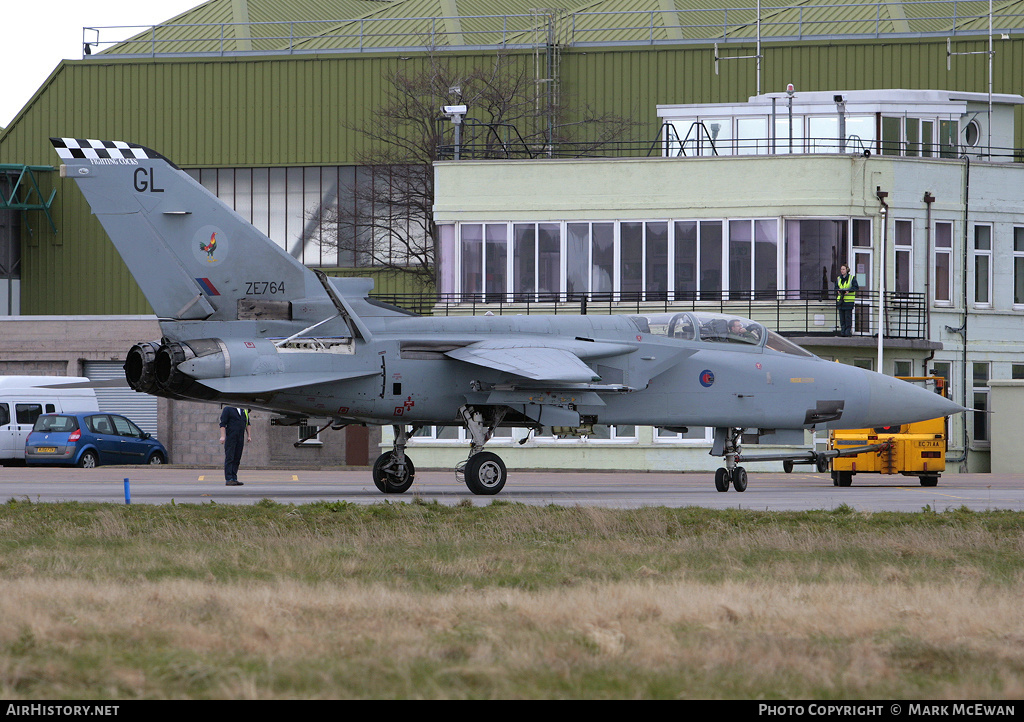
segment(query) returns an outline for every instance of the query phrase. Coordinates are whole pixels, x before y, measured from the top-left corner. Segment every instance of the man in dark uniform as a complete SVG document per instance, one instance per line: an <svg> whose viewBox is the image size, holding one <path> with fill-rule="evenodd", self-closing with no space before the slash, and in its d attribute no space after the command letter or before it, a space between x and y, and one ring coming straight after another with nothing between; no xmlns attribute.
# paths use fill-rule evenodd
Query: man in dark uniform
<svg viewBox="0 0 1024 722"><path fill-rule="evenodd" d="M250 422L248 410L235 407L225 407L222 411L220 419L220 443L224 445L225 451L225 463L224 468L226 484L230 486L244 485L236 478L246 439L251 442Z"/></svg>

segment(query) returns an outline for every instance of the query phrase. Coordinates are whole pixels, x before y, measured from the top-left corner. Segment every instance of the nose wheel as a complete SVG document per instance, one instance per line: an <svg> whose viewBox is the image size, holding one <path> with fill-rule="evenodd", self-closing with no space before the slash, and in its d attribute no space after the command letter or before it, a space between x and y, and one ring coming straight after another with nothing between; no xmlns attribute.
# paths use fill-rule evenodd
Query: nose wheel
<svg viewBox="0 0 1024 722"><path fill-rule="evenodd" d="M735 466L731 472L726 468L718 468L715 475L715 485L718 492L727 492L731 483L736 492L744 492L747 487L747 473L744 468L740 466Z"/></svg>
<svg viewBox="0 0 1024 722"><path fill-rule="evenodd" d="M737 492L744 492L747 487L747 474L744 468L737 463L740 453L740 440L744 430L740 428L716 428L714 445L712 451L712 455L720 455L724 457L725 467L718 468L715 475L715 486L718 492L726 492L731 484Z"/></svg>

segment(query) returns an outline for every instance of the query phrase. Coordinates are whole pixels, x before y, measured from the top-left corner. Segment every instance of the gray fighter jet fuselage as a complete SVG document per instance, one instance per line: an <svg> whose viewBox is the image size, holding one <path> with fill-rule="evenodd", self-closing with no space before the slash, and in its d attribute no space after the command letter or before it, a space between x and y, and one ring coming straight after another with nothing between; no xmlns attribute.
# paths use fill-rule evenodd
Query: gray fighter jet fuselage
<svg viewBox="0 0 1024 722"><path fill-rule="evenodd" d="M715 426L715 452L727 461L715 478L718 489L746 489L746 473L737 464L740 432L889 426L948 415L964 409L934 393L888 376L820 359L749 318L694 312L600 316L416 316L369 299L372 280L331 277L303 266L157 152L125 142L52 139L63 162L62 175L74 178L158 316L164 338L135 345L124 363L128 382L136 390L170 397L263 408L290 417L330 418L336 427L356 423L394 426L396 443L374 463L373 478L381 492L401 493L411 486L416 471L405 450L411 429L426 425L465 425L473 441L461 471L470 490L479 494L498 493L508 477L503 461L483 448L498 424L585 434L596 424L635 424L678 429L691 426Z"/></svg>

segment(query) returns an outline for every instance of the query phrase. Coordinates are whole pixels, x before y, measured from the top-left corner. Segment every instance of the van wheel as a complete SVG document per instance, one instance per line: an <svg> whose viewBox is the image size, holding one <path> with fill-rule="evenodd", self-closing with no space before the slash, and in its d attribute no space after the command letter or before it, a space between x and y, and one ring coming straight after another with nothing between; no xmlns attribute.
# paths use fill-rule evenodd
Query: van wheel
<svg viewBox="0 0 1024 722"><path fill-rule="evenodd" d="M80 458L77 465L81 468L94 468L98 466L98 458L95 452L91 451L85 451Z"/></svg>
<svg viewBox="0 0 1024 722"><path fill-rule="evenodd" d="M166 463L163 456L160 452L156 452L149 458L148 463L150 465L161 465Z"/></svg>

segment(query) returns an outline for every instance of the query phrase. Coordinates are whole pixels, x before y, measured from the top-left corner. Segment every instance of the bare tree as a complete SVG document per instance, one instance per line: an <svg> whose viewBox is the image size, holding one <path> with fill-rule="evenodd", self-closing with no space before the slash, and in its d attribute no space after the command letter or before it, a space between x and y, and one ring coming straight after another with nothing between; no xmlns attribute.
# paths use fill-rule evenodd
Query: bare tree
<svg viewBox="0 0 1024 722"><path fill-rule="evenodd" d="M470 65L464 59L429 56L425 69L411 73L398 69L386 76L386 99L373 111L371 124L351 128L363 136L370 150L360 155L355 182L338 192L338 201L307 211L307 228L320 237L322 246L336 248L340 257L360 266L372 266L414 274L424 281L434 282L438 239L433 217L434 189L433 162L451 154L453 125L440 111L443 105L465 104L469 109L463 127L463 157L531 157L550 154L556 144L571 143L576 155L619 138L636 124L612 115L599 115L584 107L566 107L536 75L533 56L499 53L488 66Z"/></svg>

